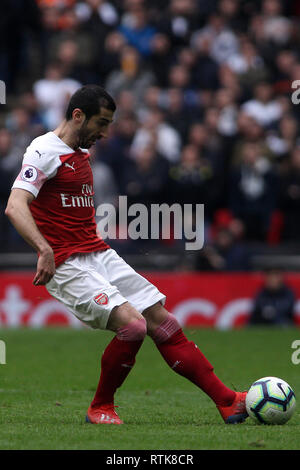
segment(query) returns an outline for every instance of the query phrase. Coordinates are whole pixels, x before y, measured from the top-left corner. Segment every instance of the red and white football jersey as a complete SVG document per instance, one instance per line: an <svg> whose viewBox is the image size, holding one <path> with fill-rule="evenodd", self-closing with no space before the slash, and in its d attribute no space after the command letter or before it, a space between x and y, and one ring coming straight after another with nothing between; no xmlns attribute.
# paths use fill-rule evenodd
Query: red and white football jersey
<svg viewBox="0 0 300 470"><path fill-rule="evenodd" d="M35 197L30 206L31 212L40 231L52 248L54 252L56 267L61 264L74 253L85 253L97 251L103 251L110 248L102 239L97 229L93 197L93 176L90 164L88 151L80 149L75 151L69 147L53 132L48 132L32 141L24 156L22 168L14 183L12 188L20 188L31 192Z"/></svg>

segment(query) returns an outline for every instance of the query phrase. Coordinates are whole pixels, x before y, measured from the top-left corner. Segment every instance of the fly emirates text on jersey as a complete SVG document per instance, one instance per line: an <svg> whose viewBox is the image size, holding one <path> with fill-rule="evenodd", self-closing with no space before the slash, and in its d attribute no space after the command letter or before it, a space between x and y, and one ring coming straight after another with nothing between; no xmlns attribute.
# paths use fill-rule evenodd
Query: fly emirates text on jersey
<svg viewBox="0 0 300 470"><path fill-rule="evenodd" d="M92 193L93 195L93 190L91 185L85 184L82 185L82 190L81 195L72 195L64 193L60 194L63 208L64 207L94 207L94 203Z"/></svg>

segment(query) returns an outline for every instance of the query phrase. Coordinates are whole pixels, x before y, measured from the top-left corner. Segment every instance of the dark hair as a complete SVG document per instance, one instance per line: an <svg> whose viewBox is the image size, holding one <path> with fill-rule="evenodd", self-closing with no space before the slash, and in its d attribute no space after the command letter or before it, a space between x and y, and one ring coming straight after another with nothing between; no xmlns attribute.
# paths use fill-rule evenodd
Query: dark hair
<svg viewBox="0 0 300 470"><path fill-rule="evenodd" d="M99 114L99 108L103 107L110 110L114 112L116 109L116 105L112 97L107 93L105 89L98 85L85 85L76 91L71 97L68 106L66 110L65 118L69 121L72 117L73 110L77 108L81 109L86 116L87 119L89 119L94 115Z"/></svg>

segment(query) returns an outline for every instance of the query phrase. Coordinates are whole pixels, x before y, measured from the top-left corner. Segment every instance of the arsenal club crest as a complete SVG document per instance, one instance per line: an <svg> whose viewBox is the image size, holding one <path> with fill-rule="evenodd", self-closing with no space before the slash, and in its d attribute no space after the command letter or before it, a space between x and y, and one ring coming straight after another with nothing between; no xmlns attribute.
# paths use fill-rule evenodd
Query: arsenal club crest
<svg viewBox="0 0 300 470"><path fill-rule="evenodd" d="M103 293L101 293L96 296L95 296L93 300L99 305L107 305L108 303L108 298L107 294Z"/></svg>

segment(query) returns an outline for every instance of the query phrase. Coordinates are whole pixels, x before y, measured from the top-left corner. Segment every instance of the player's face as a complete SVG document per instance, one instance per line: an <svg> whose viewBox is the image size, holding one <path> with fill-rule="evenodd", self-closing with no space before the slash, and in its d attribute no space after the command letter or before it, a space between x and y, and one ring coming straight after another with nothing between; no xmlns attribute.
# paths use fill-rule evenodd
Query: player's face
<svg viewBox="0 0 300 470"><path fill-rule="evenodd" d="M89 120L85 120L82 125L79 131L79 147L89 149L96 141L102 138L106 138L108 134L108 128L111 123L113 119L113 111L109 110L105 108L101 107L99 114L92 116Z"/></svg>

